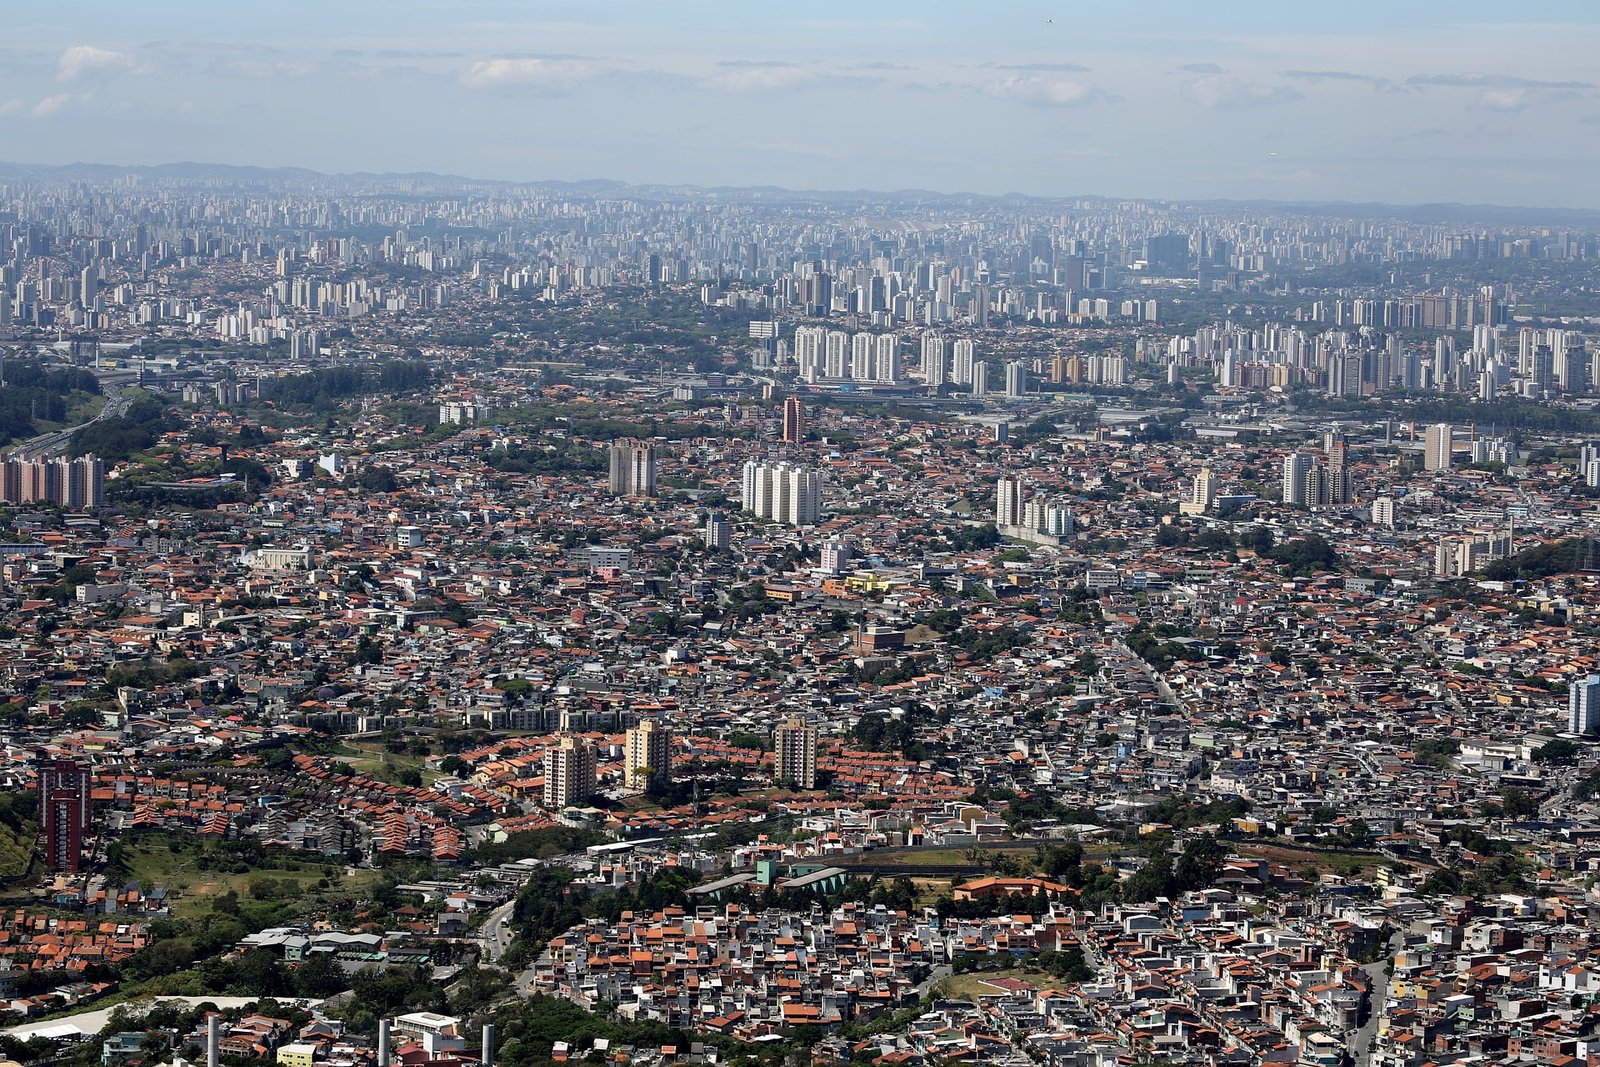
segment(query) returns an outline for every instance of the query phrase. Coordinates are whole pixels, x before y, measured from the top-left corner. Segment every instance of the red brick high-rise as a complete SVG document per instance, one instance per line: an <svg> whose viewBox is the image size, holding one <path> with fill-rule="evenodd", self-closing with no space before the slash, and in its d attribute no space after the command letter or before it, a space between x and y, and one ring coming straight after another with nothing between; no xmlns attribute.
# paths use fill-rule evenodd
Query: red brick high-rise
<svg viewBox="0 0 1600 1067"><path fill-rule="evenodd" d="M791 396L785 400L783 410L783 438L786 443L798 444L803 441L806 431L805 405L799 396Z"/></svg>
<svg viewBox="0 0 1600 1067"><path fill-rule="evenodd" d="M76 872L82 867L83 839L90 826L91 800L91 776L88 768L69 760L51 760L40 763L38 783L40 815L44 834L46 860L51 871Z"/></svg>

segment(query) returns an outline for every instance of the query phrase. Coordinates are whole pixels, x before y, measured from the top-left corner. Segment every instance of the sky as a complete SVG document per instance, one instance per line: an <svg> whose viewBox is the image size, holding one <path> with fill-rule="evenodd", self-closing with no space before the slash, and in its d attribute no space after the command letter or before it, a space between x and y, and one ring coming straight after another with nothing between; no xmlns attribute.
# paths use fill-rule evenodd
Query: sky
<svg viewBox="0 0 1600 1067"><path fill-rule="evenodd" d="M153 164L177 161L307 167L327 172L428 171L513 180L609 179L645 183L1141 197L1482 203L1600 208L1600 3L1589 0L1386 0L1314 4L1299 0L1148 0L1135 4L1003 0L770 3L685 0L432 0L146 0L140 3L10 1L0 39L0 158L11 162Z"/></svg>

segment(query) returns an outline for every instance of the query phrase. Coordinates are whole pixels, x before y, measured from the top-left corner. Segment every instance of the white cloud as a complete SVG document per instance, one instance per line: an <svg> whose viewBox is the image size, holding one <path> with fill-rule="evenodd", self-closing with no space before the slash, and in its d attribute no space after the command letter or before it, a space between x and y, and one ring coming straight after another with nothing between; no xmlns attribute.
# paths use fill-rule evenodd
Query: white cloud
<svg viewBox="0 0 1600 1067"><path fill-rule="evenodd" d="M704 79L702 84L709 88L733 92L766 91L792 87L812 80L816 77L812 71L796 65L779 62L751 61L724 61L717 72Z"/></svg>
<svg viewBox="0 0 1600 1067"><path fill-rule="evenodd" d="M0 102L0 115L13 114L22 110L23 102L18 99L9 99Z"/></svg>
<svg viewBox="0 0 1600 1067"><path fill-rule="evenodd" d="M58 112L72 100L71 94L58 94L41 99L33 109L33 116L38 117L47 117Z"/></svg>
<svg viewBox="0 0 1600 1067"><path fill-rule="evenodd" d="M1053 78L1036 75L1009 76L980 86L987 95L1043 106L1070 107L1086 105L1109 97L1090 82L1080 79Z"/></svg>
<svg viewBox="0 0 1600 1067"><path fill-rule="evenodd" d="M460 84L470 89L526 89L553 92L566 91L595 73L589 64L569 58L543 57L494 57L473 62L459 77Z"/></svg>
<svg viewBox="0 0 1600 1067"><path fill-rule="evenodd" d="M1515 112L1523 110L1531 104L1529 91L1521 88L1507 88L1483 91L1477 98L1477 106L1485 110L1505 112Z"/></svg>
<svg viewBox="0 0 1600 1067"><path fill-rule="evenodd" d="M60 58L58 68L58 80L70 82L86 75L134 70L136 66L133 57L125 53L103 49L87 45L75 45L66 49Z"/></svg>
<svg viewBox="0 0 1600 1067"><path fill-rule="evenodd" d="M1271 85L1223 76L1200 76L1184 82L1181 89L1184 98L1197 105L1209 109L1232 108L1268 105L1302 99L1304 94L1286 85Z"/></svg>

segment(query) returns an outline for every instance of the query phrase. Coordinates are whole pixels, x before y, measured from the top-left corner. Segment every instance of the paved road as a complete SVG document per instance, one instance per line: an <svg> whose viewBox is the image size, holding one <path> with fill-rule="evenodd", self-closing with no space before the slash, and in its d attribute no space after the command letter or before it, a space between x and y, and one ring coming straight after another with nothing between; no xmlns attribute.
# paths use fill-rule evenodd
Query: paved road
<svg viewBox="0 0 1600 1067"><path fill-rule="evenodd" d="M1379 1022L1385 1006L1391 978L1385 969L1404 945L1404 932L1397 931L1388 942L1388 956L1381 961L1361 966L1372 982L1371 1008L1368 1020L1352 1034L1347 1050L1353 1055L1355 1067L1367 1067L1371 1057L1372 1044L1375 1039Z"/></svg>
<svg viewBox="0 0 1600 1067"><path fill-rule="evenodd" d="M483 957L485 962L496 963L509 948L514 937L513 930L502 920L508 920L515 906L515 897L491 911L478 931L479 939L483 947Z"/></svg>
<svg viewBox="0 0 1600 1067"><path fill-rule="evenodd" d="M65 449L74 433L98 421L119 416L125 413L129 403L116 389L106 393L105 401L99 413L92 419L80 425L46 433L24 442L13 450L12 455L19 459L37 459L55 454Z"/></svg>

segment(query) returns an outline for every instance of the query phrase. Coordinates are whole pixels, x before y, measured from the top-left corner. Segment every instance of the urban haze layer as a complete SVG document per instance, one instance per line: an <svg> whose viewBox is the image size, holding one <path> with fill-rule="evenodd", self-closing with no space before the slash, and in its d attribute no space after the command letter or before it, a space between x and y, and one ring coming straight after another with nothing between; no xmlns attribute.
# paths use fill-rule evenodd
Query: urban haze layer
<svg viewBox="0 0 1600 1067"><path fill-rule="evenodd" d="M188 166L5 168L0 173L0 875L0 1053L23 1064L281 1064L296 1067L600 1065L1394 1066L1600 1063L1600 667L1593 652L1600 619L1600 214L1482 208L1203 203L483 182Z"/></svg>

